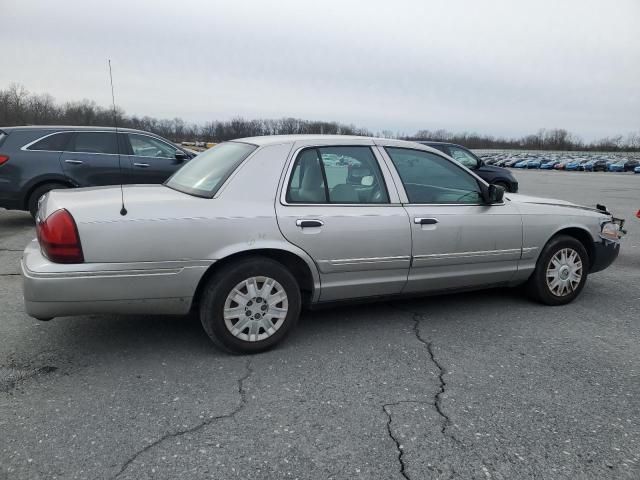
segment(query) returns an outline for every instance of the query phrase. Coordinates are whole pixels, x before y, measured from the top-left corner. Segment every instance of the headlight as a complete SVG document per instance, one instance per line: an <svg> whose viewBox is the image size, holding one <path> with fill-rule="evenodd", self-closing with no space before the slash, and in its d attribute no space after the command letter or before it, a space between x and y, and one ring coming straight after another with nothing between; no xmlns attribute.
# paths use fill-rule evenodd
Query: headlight
<svg viewBox="0 0 640 480"><path fill-rule="evenodd" d="M619 224L612 222L607 222L602 225L600 236L605 239L617 242L622 237L623 233Z"/></svg>

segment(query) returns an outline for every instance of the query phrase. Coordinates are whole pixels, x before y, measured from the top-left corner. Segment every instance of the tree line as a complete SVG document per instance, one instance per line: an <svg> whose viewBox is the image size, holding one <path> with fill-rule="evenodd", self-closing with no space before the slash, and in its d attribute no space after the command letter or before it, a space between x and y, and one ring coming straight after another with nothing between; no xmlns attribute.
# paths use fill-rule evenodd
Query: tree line
<svg viewBox="0 0 640 480"><path fill-rule="evenodd" d="M466 132L455 133L440 129L434 130L420 130L411 136L386 130L375 133L365 128L333 121L317 121L292 118L270 119L246 119L239 117L224 121L214 120L199 124L186 122L180 118L160 119L148 116L127 115L123 109L99 106L94 101L86 100L58 103L51 95L30 93L23 85L13 84L5 89L0 89L0 126L37 125L68 125L113 126L116 121L119 127L133 128L152 132L177 142L190 141L216 142L249 136L285 134L328 134L374 136L412 140L432 140L454 142L471 148L506 149L627 151L640 150L640 131L629 134L603 138L596 141L586 142L564 129L542 129L535 133L519 138L505 138Z"/></svg>

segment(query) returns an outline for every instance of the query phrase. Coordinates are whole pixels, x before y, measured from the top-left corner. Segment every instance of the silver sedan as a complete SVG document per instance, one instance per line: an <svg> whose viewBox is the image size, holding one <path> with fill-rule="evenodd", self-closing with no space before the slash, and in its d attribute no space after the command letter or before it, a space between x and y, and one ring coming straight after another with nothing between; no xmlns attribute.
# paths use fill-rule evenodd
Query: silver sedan
<svg viewBox="0 0 640 480"><path fill-rule="evenodd" d="M623 225L601 206L588 208L561 201L506 193L499 187L488 184L446 155L429 147L410 142L347 136L275 136L250 138L223 143L203 153L180 169L163 185L133 185L52 191L41 199L37 219L38 238L26 247L22 262L26 311L40 320L60 316L101 313L184 314L198 308L205 331L217 345L235 352L258 352L273 346L293 329L303 306L356 299L451 292L488 287L525 285L532 298L549 305L567 304L578 296L589 274L607 268L618 255Z"/></svg>

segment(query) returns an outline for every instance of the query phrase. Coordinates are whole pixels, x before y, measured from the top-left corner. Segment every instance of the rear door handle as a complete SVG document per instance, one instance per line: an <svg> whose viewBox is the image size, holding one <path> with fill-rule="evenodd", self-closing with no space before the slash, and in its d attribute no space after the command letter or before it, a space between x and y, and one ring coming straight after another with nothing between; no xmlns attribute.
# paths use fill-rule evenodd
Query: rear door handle
<svg viewBox="0 0 640 480"><path fill-rule="evenodd" d="M296 222L297 227L305 228L320 227L324 225L325 224L321 221L316 219L300 219L296 220Z"/></svg>
<svg viewBox="0 0 640 480"><path fill-rule="evenodd" d="M142 168L146 168L150 166L150 164L146 163L133 163L134 166Z"/></svg>
<svg viewBox="0 0 640 480"><path fill-rule="evenodd" d="M67 159L66 158L65 163L72 164L83 164L84 162L80 160L71 159Z"/></svg>
<svg viewBox="0 0 640 480"><path fill-rule="evenodd" d="M438 220L435 218L430 218L416 217L414 218L414 222L415 224L426 225L430 225L437 224Z"/></svg>

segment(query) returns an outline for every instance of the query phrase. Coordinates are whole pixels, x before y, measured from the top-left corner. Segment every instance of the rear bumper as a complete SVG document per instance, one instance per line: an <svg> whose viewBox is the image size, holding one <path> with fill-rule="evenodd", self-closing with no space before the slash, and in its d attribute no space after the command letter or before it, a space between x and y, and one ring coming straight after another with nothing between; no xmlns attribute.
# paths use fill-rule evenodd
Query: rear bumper
<svg viewBox="0 0 640 480"><path fill-rule="evenodd" d="M189 312L197 285L212 261L156 262L144 262L133 264L91 264L65 265L51 262L41 254L38 243L35 239L26 247L21 264L23 279L23 288L26 313L33 317L44 319L58 316L111 313L130 314L185 314Z"/></svg>
<svg viewBox="0 0 640 480"><path fill-rule="evenodd" d="M598 272L603 270L610 266L615 261L619 254L620 248L620 244L621 243L603 240L600 242L596 242L594 246L592 263L590 271L592 273Z"/></svg>

